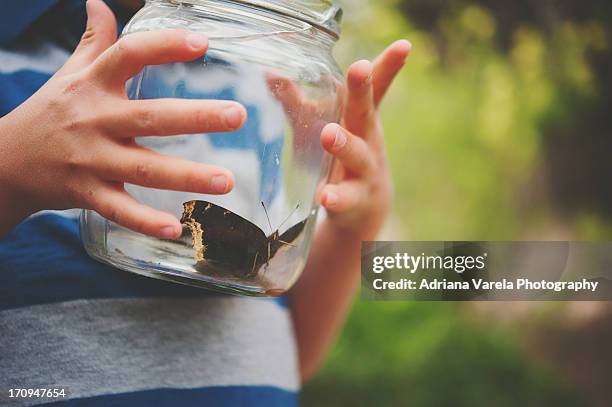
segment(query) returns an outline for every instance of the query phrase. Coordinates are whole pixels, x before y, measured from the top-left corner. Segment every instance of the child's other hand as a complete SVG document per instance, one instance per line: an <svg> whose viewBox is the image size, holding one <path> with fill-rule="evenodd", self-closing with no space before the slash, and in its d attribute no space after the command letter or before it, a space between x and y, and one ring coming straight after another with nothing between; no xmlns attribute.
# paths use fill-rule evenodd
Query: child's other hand
<svg viewBox="0 0 612 407"><path fill-rule="evenodd" d="M246 118L246 111L240 104L225 101L183 100L160 99L156 100L129 101L125 93L125 82L148 65L193 60L203 55L207 47L207 39L201 35L179 30L170 30L130 34L116 42L115 16L101 0L91 0L87 3L88 27L76 51L62 69L34 95L11 113L0 119L0 207L4 216L14 220L13 225L30 214L43 209L85 208L94 210L110 220L141 233L164 238L177 238L181 232L181 225L173 215L140 204L124 191L124 182L154 188L210 194L225 194L233 188L233 175L227 170L161 155L138 145L134 138L140 136L168 136L182 134L234 131L241 127ZM0 232L11 228L3 218Z"/></svg>
<svg viewBox="0 0 612 407"><path fill-rule="evenodd" d="M364 60L355 63L349 68L347 81L348 97L342 121L342 127L336 124L329 124L322 130L321 139L323 147L336 158L329 183L322 188L320 196L321 204L327 209L330 223L355 234L360 239L365 240L375 238L386 217L390 207L392 192L392 187L385 149L382 126L378 110L381 101L392 82L404 64L412 46L408 41L402 40L396 42L386 49L373 63Z"/></svg>

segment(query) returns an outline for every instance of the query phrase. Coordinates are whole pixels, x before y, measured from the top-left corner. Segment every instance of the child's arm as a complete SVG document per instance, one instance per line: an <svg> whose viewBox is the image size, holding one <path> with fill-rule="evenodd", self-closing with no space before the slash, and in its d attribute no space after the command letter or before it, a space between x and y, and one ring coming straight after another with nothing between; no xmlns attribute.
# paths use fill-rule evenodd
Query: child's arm
<svg viewBox="0 0 612 407"><path fill-rule="evenodd" d="M347 314L360 280L360 246L362 241L375 239L387 215L390 205L392 189L385 151L382 126L378 112L380 102L395 77L404 64L411 48L407 41L398 41L392 45L372 63L363 60L352 65L348 74L348 101L341 127L335 124L328 125L322 132L321 141L325 149L336 158L336 164L332 173L331 183L323 188L321 194L321 203L327 209L328 217L318 230L312 252L304 275L290 294L291 307L298 344L301 374L304 381L313 375L321 363L326 351L336 336Z"/></svg>
<svg viewBox="0 0 612 407"><path fill-rule="evenodd" d="M181 225L173 215L142 205L127 194L123 186L125 182L155 188L211 194L229 193L233 186L233 175L227 170L161 155L138 145L133 138L140 136L168 136L182 134L233 131L241 127L246 117L246 110L236 102L200 100L157 100L129 101L125 93L125 82L140 71L145 65L194 60L204 54L208 45L205 37L180 30L168 30L130 34L116 42L115 16L101 0L89 0L87 4L88 18L87 29L78 47L67 63L36 93L16 109L0 119L0 237L30 214L43 209L87 208L95 210L105 217L133 230L158 237L177 238L181 232Z"/></svg>

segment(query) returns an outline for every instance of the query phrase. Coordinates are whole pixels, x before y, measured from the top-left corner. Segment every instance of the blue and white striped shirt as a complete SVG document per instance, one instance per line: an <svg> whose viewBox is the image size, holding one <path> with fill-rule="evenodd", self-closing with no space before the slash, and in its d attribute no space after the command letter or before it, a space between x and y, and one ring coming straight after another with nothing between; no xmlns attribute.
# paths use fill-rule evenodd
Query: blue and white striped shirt
<svg viewBox="0 0 612 407"><path fill-rule="evenodd" d="M66 388L68 397L60 402L70 405L156 405L266 405L296 405L299 382L296 351L290 315L283 300L267 300L232 297L142 277L95 262L86 255L80 243L77 220L74 211L36 213L0 240L0 404L33 405L43 401L34 398L8 399L8 390L12 388ZM42 86L65 61L76 45L85 25L84 0L8 0L0 3L0 116L6 115ZM130 15L115 5L114 10L120 22Z"/></svg>

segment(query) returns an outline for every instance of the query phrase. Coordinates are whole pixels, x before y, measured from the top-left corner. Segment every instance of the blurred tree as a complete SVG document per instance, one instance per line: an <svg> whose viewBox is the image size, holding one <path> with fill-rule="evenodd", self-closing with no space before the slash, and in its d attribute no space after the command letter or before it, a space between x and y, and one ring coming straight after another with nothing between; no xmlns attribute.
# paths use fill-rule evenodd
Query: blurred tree
<svg viewBox="0 0 612 407"><path fill-rule="evenodd" d="M612 195L611 124L612 73L611 32L612 2L601 0L345 0L346 20L336 55L344 66L357 59L374 56L382 47L400 36L412 40L415 52L388 96L382 111L396 193L394 219L384 237L390 240L449 240L610 239L612 235ZM575 364L583 355L558 339L564 327L570 336L590 345L601 331L574 332L567 325L567 312L557 304L525 305L529 318L514 315L509 304L483 304L511 321L502 326L497 317L477 319L467 306L449 303L358 303L326 368L304 391L304 405L512 406L517 405L583 406L574 384L581 384L581 393L591 401L606 399L567 373L574 369L586 378L600 373L591 361ZM565 352L574 352L573 360L562 360ZM543 339L536 346L530 336ZM608 358L597 365L610 366ZM609 388L597 385L602 392Z"/></svg>
<svg viewBox="0 0 612 407"><path fill-rule="evenodd" d="M444 24L470 7L477 6L485 10L495 21L495 43L502 52L509 53L516 43L517 34L527 27L541 35L545 42L548 65L547 72L557 90L557 110L544 117L540 125L542 133L545 177L539 181L550 187L555 205L565 215L589 211L599 211L610 219L612 215L612 189L609 184L612 173L612 161L610 157L612 150L612 118L608 111L612 101L612 54L608 51L612 38L612 2L605 0L578 1L573 0L401 0L398 8L419 28L432 33L443 60L447 60L448 40ZM586 67L592 79L592 93L585 94L580 84L567 77L576 73L575 61L568 60L567 47L579 47L585 59Z"/></svg>

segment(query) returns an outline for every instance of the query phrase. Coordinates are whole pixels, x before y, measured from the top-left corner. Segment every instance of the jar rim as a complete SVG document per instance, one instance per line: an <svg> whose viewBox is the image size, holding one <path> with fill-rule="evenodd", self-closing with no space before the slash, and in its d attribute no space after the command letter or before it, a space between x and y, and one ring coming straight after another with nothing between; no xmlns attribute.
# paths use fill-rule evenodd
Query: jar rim
<svg viewBox="0 0 612 407"><path fill-rule="evenodd" d="M337 40L340 36L343 13L342 8L338 5L337 0L225 0L225 1L252 6L262 9L268 10L297 19L312 25L326 32L331 35ZM172 3L180 4L181 3L194 4L203 3L207 0L168 0Z"/></svg>

